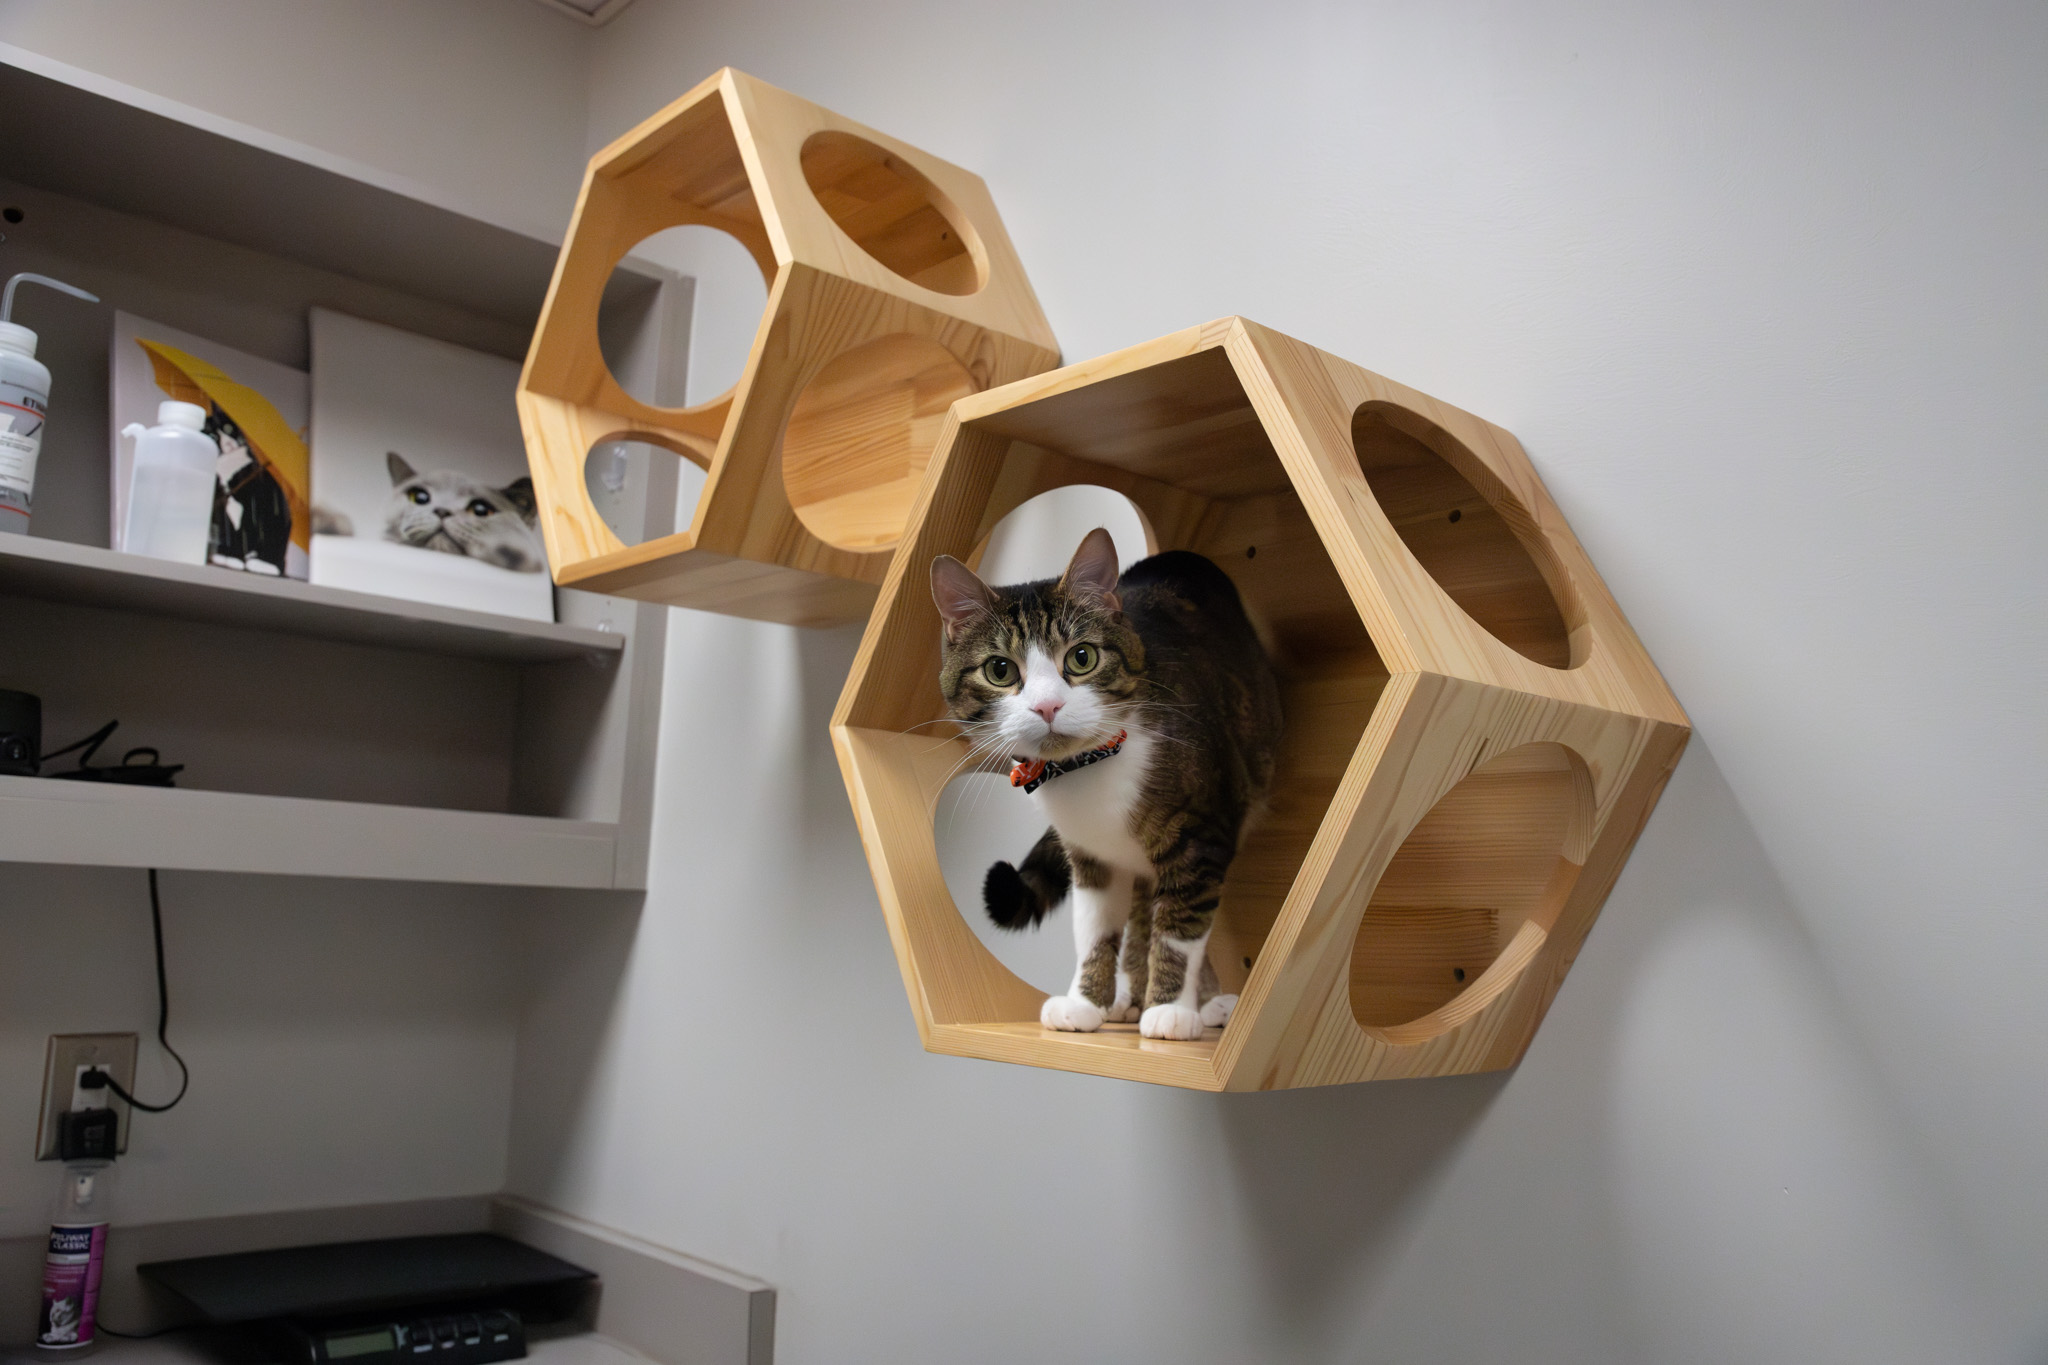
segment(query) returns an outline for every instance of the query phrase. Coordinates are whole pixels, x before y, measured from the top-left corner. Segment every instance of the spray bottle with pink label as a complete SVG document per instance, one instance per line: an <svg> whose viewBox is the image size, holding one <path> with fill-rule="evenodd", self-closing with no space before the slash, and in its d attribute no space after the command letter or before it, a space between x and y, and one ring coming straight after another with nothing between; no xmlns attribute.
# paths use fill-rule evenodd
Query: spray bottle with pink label
<svg viewBox="0 0 2048 1365"><path fill-rule="evenodd" d="M66 1164L54 1205L46 1258L36 1346L45 1352L78 1353L94 1345L99 1294L103 1272L115 1172L112 1161L77 1161Z"/></svg>

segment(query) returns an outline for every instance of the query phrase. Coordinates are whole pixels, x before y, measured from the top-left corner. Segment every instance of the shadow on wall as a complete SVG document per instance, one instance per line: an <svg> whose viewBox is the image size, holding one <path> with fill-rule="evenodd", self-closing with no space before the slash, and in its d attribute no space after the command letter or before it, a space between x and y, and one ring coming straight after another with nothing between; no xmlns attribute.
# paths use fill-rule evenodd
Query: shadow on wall
<svg viewBox="0 0 2048 1365"><path fill-rule="evenodd" d="M1223 1096L1214 1099L1248 1232L1257 1244L1244 1250L1261 1274L1270 1322L1283 1324L1304 1343L1356 1309L1359 1287L1379 1279L1379 1269L1397 1251L1442 1173L1506 1088L1511 1072L1482 1075Z"/></svg>
<svg viewBox="0 0 2048 1365"><path fill-rule="evenodd" d="M1604 1201L1616 1225L1619 1259L1644 1322L1672 1359L1921 1361L2018 1359L2013 1342L1999 1342L1983 1289L1990 1268L1848 1008L1823 957L1714 758L1697 736L1656 818L1666 837L1645 840L1629 870L1628 921L1594 944L1623 962L1605 964L1597 1000L1577 1000L1594 1015L1607 1090L1596 1107L1606 1138Z"/></svg>
<svg viewBox="0 0 2048 1365"><path fill-rule="evenodd" d="M1822 959L1713 758L1697 736L1569 983L1519 1068L1505 1074L1184 1101L1213 1111L1241 1245L1230 1259L1257 1278L1257 1319L1277 1359L1497 1359L1510 1344L1518 1360L1809 1361L2029 1360L1981 1294L1988 1268L1838 997Z"/></svg>

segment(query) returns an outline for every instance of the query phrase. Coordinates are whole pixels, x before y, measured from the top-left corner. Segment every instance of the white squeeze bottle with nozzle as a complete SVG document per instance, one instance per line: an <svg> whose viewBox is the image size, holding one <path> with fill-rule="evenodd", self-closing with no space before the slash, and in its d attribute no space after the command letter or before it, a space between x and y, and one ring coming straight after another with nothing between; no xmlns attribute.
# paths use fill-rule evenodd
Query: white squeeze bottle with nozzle
<svg viewBox="0 0 2048 1365"><path fill-rule="evenodd" d="M16 288L24 282L40 284L91 302L98 302L96 295L45 276L24 272L9 279L0 295L0 533L26 534L29 528L34 481L51 382L50 370L35 359L37 333L11 321Z"/></svg>
<svg viewBox="0 0 2048 1365"><path fill-rule="evenodd" d="M171 400L159 404L158 425L150 428L131 422L120 434L134 440L134 455L121 548L130 553L197 565L206 563L216 486L219 449L214 439L203 432L207 411L194 404Z"/></svg>

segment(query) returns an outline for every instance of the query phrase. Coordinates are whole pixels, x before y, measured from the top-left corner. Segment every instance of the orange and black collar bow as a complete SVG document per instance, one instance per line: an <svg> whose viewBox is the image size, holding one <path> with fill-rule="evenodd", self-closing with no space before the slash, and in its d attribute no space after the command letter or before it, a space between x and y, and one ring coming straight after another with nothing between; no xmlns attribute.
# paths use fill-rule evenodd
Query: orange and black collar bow
<svg viewBox="0 0 2048 1365"><path fill-rule="evenodd" d="M1102 745L1070 758L1048 762L1044 760L1017 760L1010 774L1012 787L1022 787L1027 795L1054 777L1105 760L1119 753L1127 738L1127 731L1120 730L1114 738Z"/></svg>

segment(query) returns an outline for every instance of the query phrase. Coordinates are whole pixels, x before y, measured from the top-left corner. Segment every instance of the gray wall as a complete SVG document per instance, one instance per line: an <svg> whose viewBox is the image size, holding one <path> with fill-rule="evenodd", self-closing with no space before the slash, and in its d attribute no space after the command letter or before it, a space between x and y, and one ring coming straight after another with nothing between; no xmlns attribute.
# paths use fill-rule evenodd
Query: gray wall
<svg viewBox="0 0 2048 1365"><path fill-rule="evenodd" d="M507 1141L515 1191L774 1281L785 1361L1736 1362L2039 1360L2048 1350L2045 1011L2031 973L2048 948L2033 854L2044 803L2041 430L2048 15L2037 6L1059 5L642 0L605 31L545 30L561 68L588 80L586 152L728 61L984 173L1070 358L1238 310L1499 421L1519 433L1700 730L1529 1059L1513 1075L1269 1096L1203 1097L920 1053L823 729L855 641L678 612L670 632L655 859L645 906L583 897L468 926L489 963L494 932L516 926L528 957ZM512 43L499 81L387 92L422 129L466 128L474 148L392 139L323 105L261 109L203 50L156 88L398 172L502 198L508 152L472 102L540 78ZM371 998L353 1022L367 1066L390 1031L427 1036L399 1007ZM197 1146L171 1156L229 1212L233 1158ZM325 901L293 952L340 925L402 946L396 926ZM41 882L48 911L129 893L70 872ZM538 23L505 0L461 8L476 35ZM0 1L0 42L19 42L60 7ZM393 5L321 6L322 26L398 24ZM102 48L89 24L50 50L88 66ZM565 205L554 154L539 155L536 201ZM67 1015L49 1003L9 1026L24 1039ZM311 1088L284 1081L294 1114L318 1112ZM351 89L376 61L319 80ZM501 114L531 152L531 117Z"/></svg>
<svg viewBox="0 0 2048 1365"><path fill-rule="evenodd" d="M494 1192L504 1181L522 964L505 908L532 892L165 871L161 876L172 1009L170 1037L193 1070L188 1098L167 1114L133 1116L128 1154L120 1163L117 1218L136 1223ZM47 1035L59 1032L135 1032L141 1036L137 1094L158 1103L177 1092L179 1073L155 1045L156 1005L148 894L142 870L0 865L0 1239L29 1235L45 1225L59 1170L32 1160Z"/></svg>

